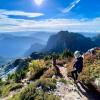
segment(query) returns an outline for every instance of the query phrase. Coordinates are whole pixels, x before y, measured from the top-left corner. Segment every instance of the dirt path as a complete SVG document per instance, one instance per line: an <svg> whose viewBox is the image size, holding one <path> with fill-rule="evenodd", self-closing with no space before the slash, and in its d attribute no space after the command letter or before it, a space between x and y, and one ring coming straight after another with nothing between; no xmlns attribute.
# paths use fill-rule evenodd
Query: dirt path
<svg viewBox="0 0 100 100"><path fill-rule="evenodd" d="M58 83L57 85L57 89L56 94L60 95L61 99L62 100L100 100L100 95L96 94L94 91L90 90L89 91L85 85L84 85L79 81L78 83L74 83L74 82L71 78L67 77L67 68L59 66L57 67L59 68L61 75L62 73L63 77L65 80L71 82L69 83L73 83L74 84L70 84Z"/></svg>
<svg viewBox="0 0 100 100"><path fill-rule="evenodd" d="M67 76L67 68L59 66L58 65L59 70L63 77L67 82L67 84L66 84L62 82L57 82L56 88L57 86L57 88L54 92L54 94L60 96L61 98L61 100L100 100L98 96L99 95L95 95L94 91L90 91L85 87L87 86L84 86L81 82L75 83L74 83L73 79L72 79L68 77ZM7 100L17 93L21 90L25 88L25 86L23 86L23 87L14 91L11 91L8 97L7 97L0 99L1 100Z"/></svg>

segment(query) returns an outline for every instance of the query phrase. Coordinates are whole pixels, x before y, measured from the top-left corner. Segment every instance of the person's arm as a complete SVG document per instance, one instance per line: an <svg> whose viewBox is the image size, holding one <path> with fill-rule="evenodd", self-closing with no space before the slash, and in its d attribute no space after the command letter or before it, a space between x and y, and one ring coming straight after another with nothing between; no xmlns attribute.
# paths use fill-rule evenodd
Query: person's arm
<svg viewBox="0 0 100 100"><path fill-rule="evenodd" d="M74 59L73 62L73 69L75 67L77 59Z"/></svg>
<svg viewBox="0 0 100 100"><path fill-rule="evenodd" d="M78 64L78 60L76 58L73 66L74 69L77 69Z"/></svg>

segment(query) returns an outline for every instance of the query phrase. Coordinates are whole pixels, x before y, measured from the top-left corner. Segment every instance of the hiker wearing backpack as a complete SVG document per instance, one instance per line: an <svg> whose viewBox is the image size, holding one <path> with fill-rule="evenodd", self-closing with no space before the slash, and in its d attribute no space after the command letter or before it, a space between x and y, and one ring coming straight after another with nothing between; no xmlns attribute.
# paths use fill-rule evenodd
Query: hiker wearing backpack
<svg viewBox="0 0 100 100"><path fill-rule="evenodd" d="M74 55L75 59L75 61L73 67L73 71L71 72L72 78L75 80L73 81L77 81L78 77L78 74L82 72L83 66L83 58L81 54L80 55L80 51L75 51Z"/></svg>

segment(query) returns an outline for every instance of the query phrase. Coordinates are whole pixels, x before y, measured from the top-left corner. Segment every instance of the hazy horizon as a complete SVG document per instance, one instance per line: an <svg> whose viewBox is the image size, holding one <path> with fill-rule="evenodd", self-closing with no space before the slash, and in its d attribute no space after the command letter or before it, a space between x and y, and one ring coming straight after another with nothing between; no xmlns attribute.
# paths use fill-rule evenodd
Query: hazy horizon
<svg viewBox="0 0 100 100"><path fill-rule="evenodd" d="M60 31L54 31L56 32L52 31L54 32L46 31L28 31L14 32L6 32L0 33L0 35L7 35L20 36L32 36L36 37L38 36L33 36L36 35L37 33L40 34L46 35L44 34L52 35L56 34L61 31L64 31L64 30L60 30ZM81 34L87 37L94 37L98 35L99 33L100 35L100 32L80 32L68 31L70 32ZM66 31L67 31L69 30L65 30ZM39 38L39 36L37 37Z"/></svg>

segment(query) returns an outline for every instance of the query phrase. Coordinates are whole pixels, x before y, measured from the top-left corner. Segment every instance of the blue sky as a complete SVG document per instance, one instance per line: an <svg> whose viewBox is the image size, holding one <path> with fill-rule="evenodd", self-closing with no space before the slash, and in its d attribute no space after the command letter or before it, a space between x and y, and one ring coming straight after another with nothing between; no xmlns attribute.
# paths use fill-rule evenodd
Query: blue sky
<svg viewBox="0 0 100 100"><path fill-rule="evenodd" d="M54 31L67 30L77 32L100 32L100 0L37 0L38 1L42 1L41 5L37 4L36 1L36 0L0 0L0 33L12 32L29 31Z"/></svg>

